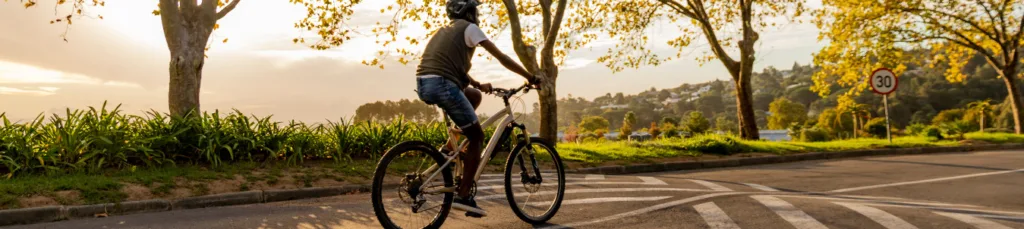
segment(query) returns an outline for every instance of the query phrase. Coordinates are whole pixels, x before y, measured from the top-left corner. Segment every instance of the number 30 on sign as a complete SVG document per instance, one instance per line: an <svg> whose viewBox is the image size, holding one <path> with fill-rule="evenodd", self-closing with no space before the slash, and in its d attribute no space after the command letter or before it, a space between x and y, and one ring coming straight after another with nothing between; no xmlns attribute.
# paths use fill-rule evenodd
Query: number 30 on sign
<svg viewBox="0 0 1024 229"><path fill-rule="evenodd" d="M898 83L898 79L892 71L886 68L879 68L873 72L869 80L871 86L873 91L878 94L886 95L892 93L897 87Z"/></svg>

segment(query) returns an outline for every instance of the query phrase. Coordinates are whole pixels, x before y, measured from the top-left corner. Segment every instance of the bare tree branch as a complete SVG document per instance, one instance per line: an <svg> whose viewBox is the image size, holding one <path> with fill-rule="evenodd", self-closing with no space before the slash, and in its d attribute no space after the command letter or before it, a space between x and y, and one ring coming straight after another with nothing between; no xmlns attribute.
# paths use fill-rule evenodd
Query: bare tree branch
<svg viewBox="0 0 1024 229"><path fill-rule="evenodd" d="M547 57L553 55L554 48L561 26L564 15L566 10L566 6L569 0L559 0L558 5L555 12L554 18L552 21L552 25L548 34L545 34L545 43L541 53L542 56Z"/></svg>
<svg viewBox="0 0 1024 229"><path fill-rule="evenodd" d="M994 31L989 31L981 27L978 23L959 16L935 9L921 8L903 8L902 10L907 12L914 11L921 11L930 12L942 15L968 24L986 36L1000 43L1000 39L996 36ZM938 21L936 19L936 24ZM923 17L925 16L919 15Z"/></svg>
<svg viewBox="0 0 1024 229"><path fill-rule="evenodd" d="M658 0L662 3L668 5L674 10L678 13L690 18L696 18L695 14L693 13L691 9L687 9L686 7L679 3L673 0Z"/></svg>
<svg viewBox="0 0 1024 229"><path fill-rule="evenodd" d="M542 31L545 37L549 33L551 26L551 1L553 0L539 0L541 9L542 11L543 22L543 26Z"/></svg>
<svg viewBox="0 0 1024 229"><path fill-rule="evenodd" d="M159 3L160 14L165 37L169 50L177 50L176 48L178 44L174 42L178 34L180 28L179 23L180 25L181 16L178 5L179 5L179 0L160 0Z"/></svg>
<svg viewBox="0 0 1024 229"><path fill-rule="evenodd" d="M234 9L241 0L232 0L230 3L218 12L217 11L217 15L216 19L218 19L218 20L224 17Z"/></svg>
<svg viewBox="0 0 1024 229"><path fill-rule="evenodd" d="M522 64L530 71L535 74L539 72L539 68L535 59L535 56L531 56L527 46L523 39L522 28L518 12L514 0L502 0L506 8L509 18L509 23L511 27L511 31L513 47Z"/></svg>

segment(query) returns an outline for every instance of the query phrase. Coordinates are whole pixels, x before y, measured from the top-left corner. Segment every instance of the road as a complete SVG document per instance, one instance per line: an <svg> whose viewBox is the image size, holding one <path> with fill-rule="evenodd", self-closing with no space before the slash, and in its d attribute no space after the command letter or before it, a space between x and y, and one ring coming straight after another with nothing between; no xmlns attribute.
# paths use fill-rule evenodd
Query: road
<svg viewBox="0 0 1024 229"><path fill-rule="evenodd" d="M990 228L995 229L1024 228L1024 151L986 151L980 152L861 158L813 161L722 169L639 174L616 176L573 174L567 176L567 194L561 210L544 228L788 228L806 229L829 228ZM366 194L263 204L176 211L18 226L8 228L352 228L379 228ZM460 212L452 211L443 228L533 228L515 217L505 202L502 189L481 190L478 197L490 215L481 219L464 217ZM496 185L494 177L486 176L485 184Z"/></svg>

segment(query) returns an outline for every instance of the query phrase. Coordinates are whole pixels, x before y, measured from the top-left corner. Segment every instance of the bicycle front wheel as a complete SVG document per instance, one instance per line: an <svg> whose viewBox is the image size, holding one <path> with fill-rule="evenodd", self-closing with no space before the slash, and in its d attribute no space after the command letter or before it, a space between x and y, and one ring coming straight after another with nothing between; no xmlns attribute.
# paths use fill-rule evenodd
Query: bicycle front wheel
<svg viewBox="0 0 1024 229"><path fill-rule="evenodd" d="M564 196L565 186L565 178L564 169L559 156L553 146L545 140L538 138L531 138L529 145L523 140L511 151L505 167L505 189L508 202L514 213L523 221L533 224L543 224L552 218L557 212Z"/></svg>
<svg viewBox="0 0 1024 229"><path fill-rule="evenodd" d="M414 141L400 143L387 151L378 163L374 176L371 192L371 199L375 214L382 227L390 229L397 228L439 228L448 216L453 200L453 179L450 167L440 168L445 162L444 156L432 148L429 144Z"/></svg>

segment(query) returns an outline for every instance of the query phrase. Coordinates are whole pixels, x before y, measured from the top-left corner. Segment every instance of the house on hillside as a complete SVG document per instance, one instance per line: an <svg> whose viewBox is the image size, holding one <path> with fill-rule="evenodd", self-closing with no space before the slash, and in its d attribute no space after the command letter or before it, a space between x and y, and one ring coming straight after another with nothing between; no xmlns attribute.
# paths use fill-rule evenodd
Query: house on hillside
<svg viewBox="0 0 1024 229"><path fill-rule="evenodd" d="M606 105L599 107L602 109L625 109L629 107L628 104L608 104L610 105Z"/></svg>

